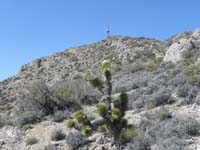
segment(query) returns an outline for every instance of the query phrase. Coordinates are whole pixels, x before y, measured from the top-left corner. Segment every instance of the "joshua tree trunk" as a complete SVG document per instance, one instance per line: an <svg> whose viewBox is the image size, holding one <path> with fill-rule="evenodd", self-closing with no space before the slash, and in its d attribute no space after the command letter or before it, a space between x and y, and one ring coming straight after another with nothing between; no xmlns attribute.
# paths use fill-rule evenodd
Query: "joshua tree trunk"
<svg viewBox="0 0 200 150"><path fill-rule="evenodd" d="M106 81L107 89L107 96L108 94L107 98L108 110L109 115L108 113L108 117L112 116L111 115L112 110L110 109L112 109L111 106L111 96L112 86L111 81Z"/></svg>

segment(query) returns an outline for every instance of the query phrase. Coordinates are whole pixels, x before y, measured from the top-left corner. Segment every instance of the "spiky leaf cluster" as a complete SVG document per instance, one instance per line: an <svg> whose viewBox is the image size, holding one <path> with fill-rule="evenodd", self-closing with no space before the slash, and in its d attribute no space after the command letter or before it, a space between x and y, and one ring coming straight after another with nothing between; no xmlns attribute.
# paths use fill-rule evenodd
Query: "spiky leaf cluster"
<svg viewBox="0 0 200 150"><path fill-rule="evenodd" d="M102 103L99 103L97 107L99 115L102 117L106 117L107 111L108 110L107 106L104 102L100 102Z"/></svg>
<svg viewBox="0 0 200 150"><path fill-rule="evenodd" d="M67 128L71 128L75 127L76 123L76 121L72 120L70 120L67 122L66 123Z"/></svg>
<svg viewBox="0 0 200 150"><path fill-rule="evenodd" d="M77 121L78 122L80 123L84 121L86 117L86 116L83 110L80 110L77 112L76 113L74 116L74 117Z"/></svg>
<svg viewBox="0 0 200 150"><path fill-rule="evenodd" d="M121 117L121 113L119 108L115 108L113 109L112 110L111 120L113 123L117 123L120 119Z"/></svg>
<svg viewBox="0 0 200 150"><path fill-rule="evenodd" d="M104 60L101 65L102 65L102 72L105 76L106 72L110 71L111 67L111 65L109 61L108 60Z"/></svg>
<svg viewBox="0 0 200 150"><path fill-rule="evenodd" d="M82 134L85 136L89 135L90 134L92 130L90 126L86 125L84 125L81 129Z"/></svg>
<svg viewBox="0 0 200 150"><path fill-rule="evenodd" d="M101 87L103 85L103 81L98 77L94 75L88 74L87 74L85 78L87 82L88 81L93 87L97 88Z"/></svg>

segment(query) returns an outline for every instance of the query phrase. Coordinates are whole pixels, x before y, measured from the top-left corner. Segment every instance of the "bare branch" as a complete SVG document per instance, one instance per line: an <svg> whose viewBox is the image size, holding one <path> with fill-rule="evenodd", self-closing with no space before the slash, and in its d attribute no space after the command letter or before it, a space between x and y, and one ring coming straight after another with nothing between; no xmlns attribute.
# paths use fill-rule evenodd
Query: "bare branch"
<svg viewBox="0 0 200 150"><path fill-rule="evenodd" d="M92 121L91 122L92 127L95 129L96 129L100 126L106 123L106 120L103 118L99 119L96 119Z"/></svg>

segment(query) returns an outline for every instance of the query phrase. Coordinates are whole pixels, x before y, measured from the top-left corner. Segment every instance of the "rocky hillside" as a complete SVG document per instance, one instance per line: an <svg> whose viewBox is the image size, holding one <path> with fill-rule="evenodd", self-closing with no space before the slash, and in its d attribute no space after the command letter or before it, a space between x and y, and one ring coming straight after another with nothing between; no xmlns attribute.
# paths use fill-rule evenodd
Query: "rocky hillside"
<svg viewBox="0 0 200 150"><path fill-rule="evenodd" d="M47 149L51 150L80 149L109 149L119 149L113 144L109 135L99 132L88 137L84 137L77 131L71 131L65 127L64 121L70 118L74 111L83 107L90 115L92 112L91 118L97 117L95 105L103 95L98 90L93 88L86 82L85 78L88 73L92 73L101 77L101 62L106 59L113 59L118 64L112 73L112 94L116 95L120 92L127 92L129 100L129 110L127 113L129 123L140 128L141 132L140 136L133 137L129 142L123 145L123 149L138 150L178 150L182 149L188 150L200 147L200 123L199 112L200 97L199 93L200 87L200 28L192 32L186 32L178 34L165 41L161 41L147 38L137 38L118 36L112 36L106 39L96 43L73 48L66 49L65 51L35 60L21 67L19 74L0 82L0 114L1 118L0 125L0 149L11 150L20 149L27 150L31 149L36 150L43 150ZM47 108L43 111L43 107L39 105L35 105L34 100L40 100L43 99L53 99L58 105L46 103ZM63 95L59 95L62 88L67 86L69 103L64 103L60 101ZM66 134L66 137L55 141L52 137L55 132L60 132L59 135ZM30 144L29 141L33 142L35 137L35 144ZM59 127L60 131L56 131Z"/></svg>

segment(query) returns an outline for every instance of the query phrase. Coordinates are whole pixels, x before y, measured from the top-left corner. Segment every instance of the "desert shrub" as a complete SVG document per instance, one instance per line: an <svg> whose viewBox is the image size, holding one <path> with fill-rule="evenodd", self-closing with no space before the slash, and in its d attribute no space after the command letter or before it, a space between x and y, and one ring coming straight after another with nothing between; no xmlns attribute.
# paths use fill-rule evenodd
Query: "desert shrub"
<svg viewBox="0 0 200 150"><path fill-rule="evenodd" d="M184 97L185 99L184 104L189 104L194 103L197 95L198 95L199 87L197 86L193 86L189 84L185 84L180 86L177 88L177 95L181 97Z"/></svg>
<svg viewBox="0 0 200 150"><path fill-rule="evenodd" d="M146 70L147 72L151 72L155 70L159 67L161 63L163 58L161 57L154 57L152 58L153 62L154 63L151 63L146 66Z"/></svg>
<svg viewBox="0 0 200 150"><path fill-rule="evenodd" d="M135 137L140 136L144 133L143 132L141 129L134 127L129 127L125 129L124 129L120 135L120 143L123 143L127 142L131 140Z"/></svg>
<svg viewBox="0 0 200 150"><path fill-rule="evenodd" d="M29 89L29 93L24 97L26 98L22 100L24 101L20 104L24 111L31 111L29 110L36 111L41 111L46 115L48 115L54 113L55 109L62 110L64 110L66 106L64 102L62 101L61 101L54 96L54 93L50 87L46 85L47 84L43 81L41 81L34 83Z"/></svg>
<svg viewBox="0 0 200 150"><path fill-rule="evenodd" d="M166 75L165 73L163 77L165 78L165 80L169 81L175 78L177 74L176 71L172 70L168 71L167 70Z"/></svg>
<svg viewBox="0 0 200 150"><path fill-rule="evenodd" d="M13 124L14 126L23 127L24 125L33 124L40 122L42 117L42 114L38 112L32 111L24 111L23 113L18 115L18 116L13 122Z"/></svg>
<svg viewBox="0 0 200 150"><path fill-rule="evenodd" d="M197 75L192 75L188 77L188 80L190 84L195 84L196 83L198 78Z"/></svg>
<svg viewBox="0 0 200 150"><path fill-rule="evenodd" d="M182 61L188 65L195 63L195 60L193 58L189 57L190 58L184 58Z"/></svg>
<svg viewBox="0 0 200 150"><path fill-rule="evenodd" d="M178 74L171 80L172 81L168 83L176 87L180 85L182 85L186 83L187 81L187 76L181 73L179 74Z"/></svg>
<svg viewBox="0 0 200 150"><path fill-rule="evenodd" d="M156 107L156 105L154 101L149 101L151 102L146 103L144 107L146 109L144 110L148 110L152 109Z"/></svg>
<svg viewBox="0 0 200 150"><path fill-rule="evenodd" d="M33 145L37 143L38 141L39 140L35 137L28 137L25 142L27 146L28 145Z"/></svg>
<svg viewBox="0 0 200 150"><path fill-rule="evenodd" d="M199 64L192 64L190 65L183 70L183 73L187 75L195 74L199 72L200 71L200 67Z"/></svg>
<svg viewBox="0 0 200 150"><path fill-rule="evenodd" d="M140 88L142 87L146 87L148 84L148 79L147 79L144 77L140 77L136 80L133 80L133 84L131 85L135 84L133 85L136 86Z"/></svg>
<svg viewBox="0 0 200 150"><path fill-rule="evenodd" d="M188 92L191 87L191 85L187 84L183 84L185 85L180 85L177 89L177 95L181 97L187 97L188 96Z"/></svg>
<svg viewBox="0 0 200 150"><path fill-rule="evenodd" d="M132 85L132 89L136 89L140 87L138 86L137 83L134 82Z"/></svg>
<svg viewBox="0 0 200 150"><path fill-rule="evenodd" d="M67 104L69 106L68 109L71 108L77 108L78 105L87 97L89 93L87 92L90 92L90 88L87 83L84 79L78 79L74 80L70 80L58 82L53 86L53 88L56 94L55 94L58 100L59 98L60 102L61 100ZM59 95L59 89L61 89L61 93Z"/></svg>
<svg viewBox="0 0 200 150"><path fill-rule="evenodd" d="M149 51L144 51L145 53L145 55L147 58L148 59L154 60L156 57L155 53L152 53L154 52L147 50Z"/></svg>
<svg viewBox="0 0 200 150"><path fill-rule="evenodd" d="M122 69L122 65L120 64L116 64L113 66L113 70L117 72L121 71Z"/></svg>
<svg viewBox="0 0 200 150"><path fill-rule="evenodd" d="M172 137L165 139L159 140L157 147L157 149L155 150L187 150L187 147L188 143L187 143L183 140L175 136L172 136Z"/></svg>
<svg viewBox="0 0 200 150"><path fill-rule="evenodd" d="M56 92L58 97L60 97L58 98L64 101L73 101L76 94L74 90L67 86L63 87L58 88Z"/></svg>
<svg viewBox="0 0 200 150"><path fill-rule="evenodd" d="M65 139L65 132L64 134L62 130L56 130L58 129L54 130L51 134L51 140L55 141L59 141Z"/></svg>
<svg viewBox="0 0 200 150"><path fill-rule="evenodd" d="M153 94L151 98L152 100L153 102L154 100L155 105L158 106L162 105L167 104L170 102L171 92L171 91L164 88L162 89L161 89L156 93Z"/></svg>
<svg viewBox="0 0 200 150"><path fill-rule="evenodd" d="M131 142L127 144L127 150L151 150L151 145L149 139L144 136L139 136L134 138L133 138Z"/></svg>
<svg viewBox="0 0 200 150"><path fill-rule="evenodd" d="M62 122L62 121L70 116L70 113L67 111L56 111L53 116L53 121L58 122Z"/></svg>
<svg viewBox="0 0 200 150"><path fill-rule="evenodd" d="M186 132L187 134L192 136L196 136L200 134L200 123L194 119L193 118L189 118L187 123L185 123Z"/></svg>
<svg viewBox="0 0 200 150"><path fill-rule="evenodd" d="M160 120L164 120L167 119L172 118L172 117L171 113L167 110L161 110L159 114L160 118Z"/></svg>
<svg viewBox="0 0 200 150"><path fill-rule="evenodd" d="M153 60L155 64L160 65L163 59L163 57L155 57Z"/></svg>
<svg viewBox="0 0 200 150"><path fill-rule="evenodd" d="M128 69L133 73L140 71L144 69L144 66L140 63L133 63L135 64L130 64L130 66L128 66Z"/></svg>
<svg viewBox="0 0 200 150"><path fill-rule="evenodd" d="M148 64L146 68L147 73L148 72L151 72L157 69L158 67L158 65L156 64Z"/></svg>
<svg viewBox="0 0 200 150"><path fill-rule="evenodd" d="M67 132L65 139L65 140L69 147L68 146L69 150L73 150L77 149L81 146L86 143L86 139L85 138L80 132L76 131L72 131L68 133Z"/></svg>
<svg viewBox="0 0 200 150"><path fill-rule="evenodd" d="M159 117L151 117L151 118L144 120L143 120L139 126L143 129L144 133L144 137L145 137L150 141L151 145L157 145L159 150L159 148L164 150L164 148L168 149L172 148L172 149L177 147L178 145L178 148L182 148L186 147L189 143L186 143L185 140L186 138L187 140L188 136L196 136L200 134L199 130L200 126L200 123L196 121L196 120L192 118L188 118L188 117L183 119L174 117L170 119L160 120ZM174 142L172 139L174 139L176 137L177 138ZM157 112L155 112L156 114L154 115L157 115ZM167 142L170 141L171 141L171 143ZM153 115L152 113L151 116ZM174 149L177 150L179 149Z"/></svg>
<svg viewBox="0 0 200 150"><path fill-rule="evenodd" d="M188 99L190 104L194 102L197 95L199 91L199 87L195 86L193 86L189 89L188 94Z"/></svg>
<svg viewBox="0 0 200 150"><path fill-rule="evenodd" d="M195 55L197 53L198 49L188 49L190 50L186 50L182 52L182 57L185 59L192 59Z"/></svg>
<svg viewBox="0 0 200 150"><path fill-rule="evenodd" d="M189 83L194 85L195 84L197 83L198 85L197 80L198 82L198 76L200 72L200 65L198 64L194 64L194 63L190 65L183 70L183 72L186 76L187 75L188 78L187 79Z"/></svg>
<svg viewBox="0 0 200 150"><path fill-rule="evenodd" d="M69 88L65 88L65 85L63 88L63 85L59 84L61 86L58 86L58 84L53 87L47 86L45 82L44 81L40 81L35 83L27 90L29 90L28 94L25 94L18 104L18 108L16 112L16 114L20 114L18 116L17 125L22 126L29 123L35 123L40 121L47 115L54 115L53 117L55 121L60 121L65 118L65 113L62 114L58 111L62 111L65 112L64 110L68 109L68 112L72 110L72 112L77 109L80 108L78 103L74 100L74 95L77 95Z"/></svg>

